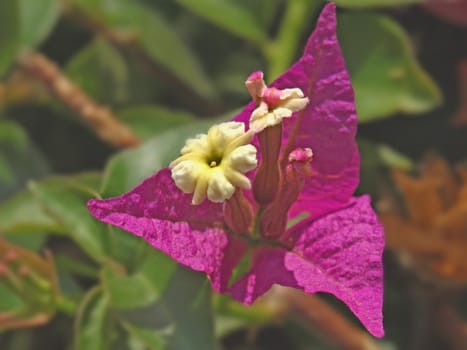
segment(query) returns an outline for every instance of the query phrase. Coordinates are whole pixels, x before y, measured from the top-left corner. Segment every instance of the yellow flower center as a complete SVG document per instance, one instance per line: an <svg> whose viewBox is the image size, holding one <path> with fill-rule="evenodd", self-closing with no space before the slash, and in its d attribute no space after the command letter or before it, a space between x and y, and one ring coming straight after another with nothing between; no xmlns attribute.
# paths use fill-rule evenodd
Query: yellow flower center
<svg viewBox="0 0 467 350"><path fill-rule="evenodd" d="M187 140L181 151L181 156L171 163L172 177L177 187L185 193L193 193L192 204L199 204L207 198L213 202L221 202L231 198L237 188L244 188L248 189L251 187L249 179L243 174L257 167L256 148L250 144L253 137L253 132L245 132L244 124L237 122L227 122L210 127L207 134L201 134L192 139Z"/></svg>

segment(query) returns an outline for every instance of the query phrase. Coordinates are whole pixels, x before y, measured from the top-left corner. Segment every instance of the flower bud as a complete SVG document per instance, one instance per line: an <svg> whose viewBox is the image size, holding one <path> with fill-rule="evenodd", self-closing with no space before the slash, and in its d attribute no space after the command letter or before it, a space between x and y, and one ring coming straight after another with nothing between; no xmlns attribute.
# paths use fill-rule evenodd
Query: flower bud
<svg viewBox="0 0 467 350"><path fill-rule="evenodd" d="M265 81L264 83L263 76L263 72L259 71L258 71L251 73L248 77L245 83L245 85L254 102L259 103L263 95L263 93L266 88Z"/></svg>
<svg viewBox="0 0 467 350"><path fill-rule="evenodd" d="M311 148L298 148L290 153L284 176L284 180L276 200L269 205L263 212L261 216L259 225L261 236L267 239L274 239L279 238L285 232L288 218L288 211L298 197L303 187L306 177L311 175L310 163L313 155Z"/></svg>

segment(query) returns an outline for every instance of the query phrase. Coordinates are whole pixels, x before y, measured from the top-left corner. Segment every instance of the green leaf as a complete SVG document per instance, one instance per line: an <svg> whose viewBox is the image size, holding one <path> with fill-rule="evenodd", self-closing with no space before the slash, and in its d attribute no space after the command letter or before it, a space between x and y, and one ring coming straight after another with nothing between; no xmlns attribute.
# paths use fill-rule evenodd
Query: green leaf
<svg viewBox="0 0 467 350"><path fill-rule="evenodd" d="M86 203L91 198L100 197L95 189L101 181L101 175L94 173L85 173L74 176L49 178L43 181L30 183L28 190L21 193L0 205L0 231L13 235L18 242L18 235L38 235L43 240L43 232L57 233L68 236L74 241L92 258L96 261L101 262L108 258L114 258L129 267L141 262L141 255L145 252L139 247L144 247L145 243L140 239L123 231L100 222L92 217L87 210ZM20 243L25 239L21 238Z"/></svg>
<svg viewBox="0 0 467 350"><path fill-rule="evenodd" d="M75 330L74 350L104 350L110 347L110 339L111 325L108 310L108 301L105 295L100 288L96 287L88 292L84 298L81 305L76 319Z"/></svg>
<svg viewBox="0 0 467 350"><path fill-rule="evenodd" d="M27 231L20 234L10 233L4 233L4 236L8 241L26 249L37 252L41 250L47 238L47 233L41 231L37 231L33 230L31 231Z"/></svg>
<svg viewBox="0 0 467 350"><path fill-rule="evenodd" d="M115 313L122 322L128 323L136 327L150 329L154 329L160 331L171 329L173 329L175 321L170 313L166 305L160 302L158 302L142 308L126 309L114 310Z"/></svg>
<svg viewBox="0 0 467 350"><path fill-rule="evenodd" d="M30 179L42 177L48 173L48 167L45 160L42 155L29 140L25 132L18 124L7 121L0 121L0 198L4 198L23 186Z"/></svg>
<svg viewBox="0 0 467 350"><path fill-rule="evenodd" d="M117 113L120 119L133 130L140 139L146 140L153 136L169 129L193 122L196 118L189 113L183 111L171 109L162 106L152 105L147 105L143 106L130 107L120 111Z"/></svg>
<svg viewBox="0 0 467 350"><path fill-rule="evenodd" d="M109 257L112 257L116 261L123 265L127 270L132 271L141 263L141 259L143 258L146 251L146 244L144 240L128 232L113 226L107 224L107 228L110 240L109 253Z"/></svg>
<svg viewBox="0 0 467 350"><path fill-rule="evenodd" d="M86 205L87 200L96 194L93 190L80 185L76 186L72 180L61 178L53 178L46 181L30 183L29 188L45 213L57 223L61 228L62 232L68 235L91 257L97 261L102 261L108 253L109 241L109 232L106 225L99 222L92 217L87 210Z"/></svg>
<svg viewBox="0 0 467 350"><path fill-rule="evenodd" d="M173 130L169 130L149 140L140 147L133 149L124 151L111 158L106 167L101 191L102 197L110 197L119 195L129 190L147 177L166 166L179 155L180 150L184 144L186 139L194 136L198 133L206 131L212 123L212 121L204 121L190 124Z"/></svg>
<svg viewBox="0 0 467 350"><path fill-rule="evenodd" d="M154 76L148 74L148 65L142 65L137 55L131 55L125 54L122 50L118 50L102 37L98 37L82 49L70 59L65 70L70 79L78 85L88 94L103 103L111 105L145 104L149 101L159 100L165 96L166 90L166 86L161 84L155 84Z"/></svg>
<svg viewBox="0 0 467 350"><path fill-rule="evenodd" d="M60 268L61 271L66 273L75 274L79 276L95 279L99 276L99 272L96 266L88 264L89 263L79 260L75 257L64 255L58 252L54 255L54 259L56 266ZM62 253L66 255L66 252Z"/></svg>
<svg viewBox="0 0 467 350"><path fill-rule="evenodd" d="M19 8L17 0L2 0L0 3L0 53L1 51L0 60L0 78L7 71L16 58L18 52L19 46L20 29L19 22Z"/></svg>
<svg viewBox="0 0 467 350"><path fill-rule="evenodd" d="M413 170L415 166L412 160L406 156L398 152L386 144L380 144L364 139L358 139L358 144L362 157L362 164L366 167L375 169L380 168L385 168L385 170L392 169L398 169L408 171ZM369 171L370 177L376 175L371 171Z"/></svg>
<svg viewBox="0 0 467 350"><path fill-rule="evenodd" d="M123 323L123 327L126 329L130 336L129 341L129 348L132 350L160 350L165 349L167 342L165 335L158 331L136 327L128 323Z"/></svg>
<svg viewBox="0 0 467 350"><path fill-rule="evenodd" d="M408 171L412 170L414 168L414 164L409 158L402 154L396 151L387 145L381 144L377 148L378 153L382 163L386 166L393 169L399 169L403 170Z"/></svg>
<svg viewBox="0 0 467 350"><path fill-rule="evenodd" d="M179 265L165 292L162 301L167 307L175 323L175 329L169 343L169 349L184 350L194 349L213 350L217 348L214 335L214 328L211 299L212 294L211 287L204 275Z"/></svg>
<svg viewBox="0 0 467 350"><path fill-rule="evenodd" d="M149 281L140 273L129 275L117 271L113 268L106 266L101 273L101 278L105 292L108 296L110 305L116 309L127 309L143 307L152 303L157 299L158 294Z"/></svg>
<svg viewBox="0 0 467 350"><path fill-rule="evenodd" d="M114 0L97 2L93 0L73 0L79 7L87 12L89 16L98 17L109 27L122 37L127 37L131 43L137 46L153 61L168 71L177 79L184 83L199 95L205 97L214 97L214 91L197 57L186 44L177 34L168 22L156 12L150 8L132 0Z"/></svg>
<svg viewBox="0 0 467 350"><path fill-rule="evenodd" d="M240 37L251 41L260 43L264 40L266 36L262 29L258 19L244 7L238 5L235 1L229 0L176 0L180 5L221 28L231 33Z"/></svg>
<svg viewBox="0 0 467 350"><path fill-rule="evenodd" d="M100 222L91 216L87 210L86 204L89 199L99 197L96 188L101 181L101 174L91 173L84 173L79 175L64 177L55 177L39 182L31 182L28 189L0 205L0 230L15 236L15 241L18 241L18 235L31 235L35 233L43 238L44 231L68 236L86 252L94 261L102 262L106 259L113 258L130 268L141 261L141 256L145 251L140 248L145 246L144 241L128 233Z"/></svg>
<svg viewBox="0 0 467 350"><path fill-rule="evenodd" d="M270 323L277 315L277 311L266 304L256 303L253 305L245 305L238 302L229 295L225 294L215 294L213 300L216 318L215 321L215 328L216 336L220 338L224 336L238 328L259 327Z"/></svg>
<svg viewBox="0 0 467 350"><path fill-rule="evenodd" d="M36 47L46 38L53 28L59 18L60 12L60 0L37 0L33 1L27 0L19 0L21 28L21 46L28 48Z"/></svg>
<svg viewBox="0 0 467 350"><path fill-rule="evenodd" d="M30 190L26 189L0 204L0 230L8 240L27 249L36 251L41 248L46 238L48 233L67 234L67 229L52 216L48 213L46 209ZM75 188L80 188L86 193L95 193L95 189L101 181L101 174L93 173L84 173L67 178L68 181L72 181ZM61 180L65 181L63 177Z"/></svg>
<svg viewBox="0 0 467 350"><path fill-rule="evenodd" d="M43 211L36 201L32 193L27 190L25 190L6 201L0 204L0 231L7 233L19 233L28 232L32 230L41 231L48 231L61 232L61 227Z"/></svg>
<svg viewBox="0 0 467 350"><path fill-rule="evenodd" d="M162 253L155 250L151 247L147 246L145 242L139 239L148 248L146 257L141 265L134 273L128 274L120 267L108 263L103 269L101 273L101 278L105 292L109 298L110 304L113 309L123 309L140 308L148 306L156 301L165 289L175 270L177 264L171 259Z"/></svg>
<svg viewBox="0 0 467 350"><path fill-rule="evenodd" d="M409 5L423 2L423 0L332 0L339 6L351 8L357 8L378 7L393 7L405 5Z"/></svg>
<svg viewBox="0 0 467 350"><path fill-rule="evenodd" d="M99 101L114 103L124 102L128 97L128 80L130 79L127 64L119 51L114 48L102 38L98 38L77 53L67 65L65 70L68 77L90 95Z"/></svg>
<svg viewBox="0 0 467 350"><path fill-rule="evenodd" d="M211 299L211 287L203 274L191 270L178 264L177 267L164 292L157 303L145 308L126 310L118 313L125 321L136 327L162 330L167 329L171 331L168 335L168 350L188 350L195 349L212 350L217 349L214 334L214 329Z"/></svg>
<svg viewBox="0 0 467 350"><path fill-rule="evenodd" d="M249 12L254 14L255 19L260 23L264 31L266 31L274 25L273 21L276 19L279 10L283 4L281 1L261 0L257 0L253 1L249 0L235 0L235 3L243 8Z"/></svg>
<svg viewBox="0 0 467 350"><path fill-rule="evenodd" d="M260 67L261 67L262 63L257 56L250 55L244 52L236 52L229 54L223 62L223 68L216 76L216 86L222 91L230 93L234 93L242 97L246 100L248 97L248 93L245 87L244 83L247 76L247 72L251 72Z"/></svg>
<svg viewBox="0 0 467 350"><path fill-rule="evenodd" d="M417 62L406 34L400 26L390 18L380 15L365 13L347 13L339 16L338 33L346 61L352 80L356 95L357 111L361 122L369 121L386 117L398 112L415 114L428 111L440 104L442 100L441 92L433 81Z"/></svg>
<svg viewBox="0 0 467 350"><path fill-rule="evenodd" d="M33 232L37 233L47 231L58 233L64 233L64 229L62 225L58 223L46 213L31 191L26 189L0 204L0 232L12 235L23 235L30 236ZM92 191L96 189L101 180L100 174L94 173L85 173L66 178L73 183L74 187L81 188L85 191Z"/></svg>
<svg viewBox="0 0 467 350"><path fill-rule="evenodd" d="M100 172L92 171L85 172L79 173L69 176L64 177L62 178L68 180L71 187L74 187L80 189L84 192L93 192L97 193L100 187L100 184L102 180L102 175Z"/></svg>
<svg viewBox="0 0 467 350"><path fill-rule="evenodd" d="M151 246L145 243L145 247L147 247L147 253L137 272L140 273L148 280L155 290L157 290L160 295L165 291L177 268L176 262L168 256L156 250Z"/></svg>
<svg viewBox="0 0 467 350"><path fill-rule="evenodd" d="M367 140L359 139L358 144L360 151L362 161L361 164L361 176L359 190L362 193L371 193L373 197L378 197L385 193L390 182L390 178L389 174L391 169L401 169L407 171L414 169L414 164L409 158L393 149L387 145L383 144L378 144Z"/></svg>
<svg viewBox="0 0 467 350"><path fill-rule="evenodd" d="M0 284L0 314L3 312L13 311L17 311L21 309L25 306L24 302L15 294L11 290Z"/></svg>

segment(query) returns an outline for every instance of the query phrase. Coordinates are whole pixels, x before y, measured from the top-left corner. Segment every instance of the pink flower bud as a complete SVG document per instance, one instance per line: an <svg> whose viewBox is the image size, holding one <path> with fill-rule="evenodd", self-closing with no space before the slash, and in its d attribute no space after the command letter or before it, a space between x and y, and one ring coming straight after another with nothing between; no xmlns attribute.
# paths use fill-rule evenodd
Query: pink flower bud
<svg viewBox="0 0 467 350"><path fill-rule="evenodd" d="M260 101L266 88L266 85L263 79L263 72L259 71L255 71L249 75L245 83L247 89L253 100L257 103Z"/></svg>
<svg viewBox="0 0 467 350"><path fill-rule="evenodd" d="M280 237L285 231L288 218L288 211L299 195L303 187L306 177L311 175L310 163L312 159L313 153L310 148L299 148L292 151L289 156L285 172L284 180L276 200L267 207L262 214L260 220L260 232L263 237L267 239L275 239Z"/></svg>
<svg viewBox="0 0 467 350"><path fill-rule="evenodd" d="M266 88L264 91L263 95L263 99L267 104L267 105L272 107L278 104L281 100L282 91L276 88L272 87L273 88Z"/></svg>

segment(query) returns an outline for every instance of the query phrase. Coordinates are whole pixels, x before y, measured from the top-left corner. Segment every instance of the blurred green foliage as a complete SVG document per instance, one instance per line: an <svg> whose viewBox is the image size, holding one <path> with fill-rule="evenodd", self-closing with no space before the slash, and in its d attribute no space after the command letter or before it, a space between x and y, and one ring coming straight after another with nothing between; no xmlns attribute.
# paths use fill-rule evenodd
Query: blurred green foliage
<svg viewBox="0 0 467 350"><path fill-rule="evenodd" d="M209 285L202 276L179 266L135 237L96 221L88 213L85 204L89 198L119 195L163 167L176 157L186 138L207 129L213 121L230 118L249 99L242 83L250 72L261 69L267 72L266 78L271 80L287 68L299 54L324 2L316 0L180 0L176 1L124 0L1 0L0 5L0 188L0 234L16 244L38 253L48 249L54 255L59 289L54 308L63 321L60 326L53 322L36 332L6 329L0 336L0 348L6 350L47 349L47 336L59 337L54 342L64 349L88 350L123 349L135 350L150 349L220 349L222 343L229 349L241 349L243 338L239 336L235 346L229 347L229 337L236 330L254 329L275 321L261 308L246 308L222 297L213 304ZM362 159L362 190L380 196L387 187L389 169L413 169L413 162L375 137L393 118L396 130L391 137L397 141L409 115L425 116L443 103L444 86L439 87L418 59L417 40L400 23L400 19L424 16L418 0L339 0L338 35L354 85L359 117L366 140L360 140ZM33 51L40 51L60 66L64 74L95 102L105 106L141 140L141 146L127 150L114 149L98 138L90 128L76 117L78 111L68 101L58 98L31 73L25 72L21 63ZM291 341L296 349L327 348L302 328L287 323L278 334ZM0 284L0 329L2 325L2 314L17 309L20 298ZM391 330L394 320L388 319L388 348L407 349L412 340ZM266 342L266 348L250 344L248 349L278 349L280 343ZM428 17L424 21L443 27L447 25ZM56 330L65 328L64 337L57 336ZM397 295L391 302L399 302ZM412 123L425 123L420 119Z"/></svg>

